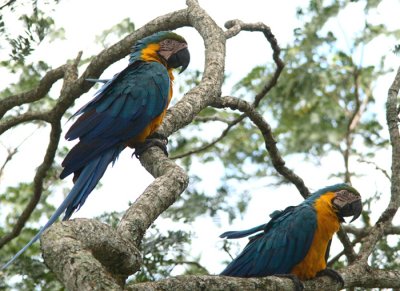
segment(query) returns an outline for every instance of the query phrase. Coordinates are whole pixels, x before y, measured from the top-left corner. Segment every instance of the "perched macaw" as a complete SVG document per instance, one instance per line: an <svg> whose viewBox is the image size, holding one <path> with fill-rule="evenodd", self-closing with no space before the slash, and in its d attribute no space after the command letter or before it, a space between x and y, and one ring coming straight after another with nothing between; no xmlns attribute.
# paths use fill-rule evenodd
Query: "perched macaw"
<svg viewBox="0 0 400 291"><path fill-rule="evenodd" d="M181 67L181 73L187 68L190 58L187 43L184 38L172 32L164 31L156 33L137 42L133 48L128 65L125 69L106 82L95 95L94 99L81 108L74 116L81 115L66 133L66 140L73 140L79 138L78 144L74 146L65 158L62 164L64 169L60 175L61 180L74 172L74 185L71 191L49 220L24 248L19 251L11 260L1 268L5 268L38 239L45 229L52 225L65 210L64 220L68 220L74 211L81 207L104 173L110 163L114 163L122 150L129 146L141 152L146 148L145 139L153 134L162 122L172 95L173 69Z"/></svg>
<svg viewBox="0 0 400 291"><path fill-rule="evenodd" d="M270 215L271 219L268 223L243 231L231 231L221 234L221 238L235 239L245 237L257 232L257 234L249 238L249 242L244 249L226 268L220 275L239 277L261 277L271 275L285 275L303 280L310 279L323 274L330 275L339 281L344 282L338 273L326 267L330 244L333 234L339 230L340 222L344 222L343 217L353 216L352 222L361 215L362 208L361 197L357 190L346 184L337 184L322 189L314 193L297 206L291 206L282 211L275 211Z"/></svg>

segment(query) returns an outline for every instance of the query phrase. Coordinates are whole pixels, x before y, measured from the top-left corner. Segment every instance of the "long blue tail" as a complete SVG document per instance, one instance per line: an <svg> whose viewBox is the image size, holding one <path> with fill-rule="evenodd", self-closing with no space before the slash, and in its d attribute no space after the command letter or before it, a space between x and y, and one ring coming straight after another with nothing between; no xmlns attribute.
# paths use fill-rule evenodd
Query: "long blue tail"
<svg viewBox="0 0 400 291"><path fill-rule="evenodd" d="M11 264L28 248L39 239L42 233L55 222L60 215L65 211L65 215L63 220L68 220L74 211L79 209L84 203L86 199L94 188L106 170L108 165L113 161L113 164L124 147L117 147L109 150L87 164L83 169L70 192L62 203L48 221L30 241L16 254L4 265L2 266L0 270L7 268Z"/></svg>

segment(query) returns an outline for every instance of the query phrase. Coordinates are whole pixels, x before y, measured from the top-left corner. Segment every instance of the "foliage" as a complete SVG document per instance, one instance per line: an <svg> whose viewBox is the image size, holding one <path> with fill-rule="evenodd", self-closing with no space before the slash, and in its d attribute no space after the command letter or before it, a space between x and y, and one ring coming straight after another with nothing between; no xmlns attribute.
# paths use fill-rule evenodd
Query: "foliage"
<svg viewBox="0 0 400 291"><path fill-rule="evenodd" d="M24 65L26 56L27 58L51 31L53 37L62 37L63 30L54 31L54 20L44 12L43 8L38 0L33 1L9 1L0 8L1 12L12 13L14 17L18 16L24 32L16 36L10 34L6 28L9 25L4 13L0 14L0 34L8 41L10 52L10 58L13 64L17 64ZM59 2L60 1L58 0L47 1L46 10Z"/></svg>

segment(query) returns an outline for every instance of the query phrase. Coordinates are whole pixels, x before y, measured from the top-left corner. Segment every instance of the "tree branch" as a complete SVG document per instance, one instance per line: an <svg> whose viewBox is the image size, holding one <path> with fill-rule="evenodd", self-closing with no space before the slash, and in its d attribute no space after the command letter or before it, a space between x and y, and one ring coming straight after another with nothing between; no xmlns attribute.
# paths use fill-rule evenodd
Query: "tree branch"
<svg viewBox="0 0 400 291"><path fill-rule="evenodd" d="M385 232L390 226L393 218L397 211L400 205L400 137L397 118L397 98L400 87L400 66L398 70L390 89L389 88L386 106L386 116L392 148L392 160L391 193L389 204L376 223L370 230L369 234L362 240L362 245L359 254L359 261L363 262L367 262L369 256L372 252L376 244Z"/></svg>
<svg viewBox="0 0 400 291"><path fill-rule="evenodd" d="M243 120L246 116L245 114L242 115L231 122L229 122L227 126L220 135L220 136L215 139L211 142L209 143L189 151L182 154L171 157L171 159L177 159L192 155L193 154L199 153L209 149L225 138L228 134L231 129Z"/></svg>
<svg viewBox="0 0 400 291"><path fill-rule="evenodd" d="M63 282L68 290L120 290L125 283L125 280L128 275L138 270L142 261L140 253L130 239L125 239L118 234L112 227L92 219L74 219L74 220L58 223L45 231L41 238L41 246L45 262L55 273L60 281Z"/></svg>
<svg viewBox="0 0 400 291"><path fill-rule="evenodd" d="M39 100L45 96L50 90L53 84L64 77L65 70L69 65L65 64L57 68L49 71L48 71L39 82L38 86L31 90L18 94L10 96L1 100L0 101L0 119L7 113L7 111L17 106L33 102Z"/></svg>
<svg viewBox="0 0 400 291"><path fill-rule="evenodd" d="M272 133L272 131L268 123L264 119L260 113L258 113L252 105L245 101L235 97L222 97L214 102L213 106L219 108L225 108L227 107L233 110L238 110L246 114L254 124L258 127L264 138L266 148L269 154L273 164L278 173L279 173L295 185L303 197L305 198L310 195L308 188L305 186L304 181L291 170L285 166L285 162L282 157L276 145L276 141Z"/></svg>
<svg viewBox="0 0 400 291"><path fill-rule="evenodd" d="M257 31L262 32L270 44L273 51L273 59L277 67L272 77L266 84L263 88L255 97L254 103L253 104L256 108L260 102L276 84L281 73L284 67L284 63L280 58L280 52L281 50L278 44L276 39L271 30L268 26L262 23L245 23L239 20L232 20L225 23L225 27L229 30L224 33L227 39L232 37L237 34L241 31L250 31L252 32Z"/></svg>
<svg viewBox="0 0 400 291"><path fill-rule="evenodd" d="M179 290L183 291L210 290L289 290L295 290L294 285L291 279L272 276L260 278L243 278L220 276L202 275L200 276L179 276L162 280L155 282L148 282L136 284L130 284L124 289L131 291L160 291ZM391 270L387 271L356 266L351 266L339 271L345 282L345 288L358 287L370 288L378 286L382 288L396 288L400 287L400 271L396 270ZM309 280L304 282L305 291L310 290L339 290L340 285L329 277L325 276Z"/></svg>
<svg viewBox="0 0 400 291"><path fill-rule="evenodd" d="M22 229L39 202L42 193L43 187L44 182L48 171L51 167L55 156L61 134L61 130L60 121L53 123L50 134L50 138L45 155L43 161L37 170L35 176L33 180L33 194L30 200L14 225L12 230L8 233L4 234L0 239L0 248L13 239L19 235Z"/></svg>

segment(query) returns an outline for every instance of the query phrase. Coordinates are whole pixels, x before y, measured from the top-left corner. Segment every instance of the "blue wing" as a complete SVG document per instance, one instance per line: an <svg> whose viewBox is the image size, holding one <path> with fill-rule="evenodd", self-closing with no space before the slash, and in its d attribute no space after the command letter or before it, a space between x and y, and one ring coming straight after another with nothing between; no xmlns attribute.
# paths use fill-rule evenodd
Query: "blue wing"
<svg viewBox="0 0 400 291"><path fill-rule="evenodd" d="M63 162L64 169L59 178L63 178L74 172L78 171L90 161L114 146L122 144L140 133L156 117L160 115L167 106L170 80L166 68L161 64L154 62L136 62L131 64L123 71L116 75L99 90L94 99L78 111L75 115L81 115L66 134L68 140L79 138L80 142L70 151Z"/></svg>
<svg viewBox="0 0 400 291"><path fill-rule="evenodd" d="M297 265L306 255L311 245L317 225L316 212L310 204L304 203L294 207L289 207L281 212L275 212L272 219L264 226L264 231L250 238L249 242L239 256L232 261L220 275L240 277L259 277L276 274L288 274L296 264Z"/></svg>

